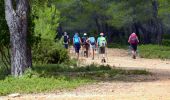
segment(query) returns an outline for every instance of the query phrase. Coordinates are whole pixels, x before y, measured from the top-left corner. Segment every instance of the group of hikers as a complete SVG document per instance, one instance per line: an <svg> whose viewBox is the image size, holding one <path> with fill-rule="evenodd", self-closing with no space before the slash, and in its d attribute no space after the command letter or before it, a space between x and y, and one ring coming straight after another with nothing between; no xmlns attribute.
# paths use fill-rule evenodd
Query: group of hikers
<svg viewBox="0 0 170 100"><path fill-rule="evenodd" d="M92 36L88 37L87 34L88 33L84 33L82 37L79 36L79 33L75 33L72 39L74 50L75 48L75 52L77 56L77 59L79 59L80 52L80 48L82 50L83 56L88 58L90 53L91 56L92 54L92 60L94 60L95 52L95 51L99 51L97 52L103 57L100 57L102 63L106 63L106 49L107 43L104 33L100 33L100 35L97 39L97 42L94 36ZM135 59L136 59L136 56L137 46L139 42L139 40L136 34L136 33L133 32L129 37L128 42L130 45L132 52L132 58ZM68 36L67 32L64 32L63 38L64 42L64 47L67 49L69 49L70 39L69 34ZM91 52L88 51L90 50Z"/></svg>

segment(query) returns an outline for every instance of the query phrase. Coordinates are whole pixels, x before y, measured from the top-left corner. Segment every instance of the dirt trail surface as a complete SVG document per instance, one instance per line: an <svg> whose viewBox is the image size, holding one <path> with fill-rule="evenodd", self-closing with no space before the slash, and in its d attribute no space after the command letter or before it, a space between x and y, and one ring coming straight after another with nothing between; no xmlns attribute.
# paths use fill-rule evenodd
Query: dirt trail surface
<svg viewBox="0 0 170 100"><path fill-rule="evenodd" d="M138 58L134 60L129 56L127 51L118 49L108 49L107 52L107 63L105 64L108 64L114 67L119 67L129 69L145 69L153 73L153 75L149 76L141 77L148 80L144 81L146 80L132 81L107 81L96 83L89 85L79 87L71 91L68 91L50 94L37 94L21 95L23 96L13 98L9 97L4 97L0 98L0 99L13 100L29 100L33 99L40 100L88 100L170 100L170 61L168 60L165 61L157 59L148 59ZM96 58L97 59L93 60L90 58L80 58L80 61L86 63L84 64L89 64L94 63L101 64L99 57L96 54Z"/></svg>

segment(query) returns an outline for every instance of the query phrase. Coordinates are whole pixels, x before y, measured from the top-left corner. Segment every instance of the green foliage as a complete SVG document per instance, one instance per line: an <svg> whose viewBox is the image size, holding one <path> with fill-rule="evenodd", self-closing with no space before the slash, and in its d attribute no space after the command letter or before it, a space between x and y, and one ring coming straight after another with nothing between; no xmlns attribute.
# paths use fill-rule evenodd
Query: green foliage
<svg viewBox="0 0 170 100"><path fill-rule="evenodd" d="M110 19L106 22L109 22L107 23L118 28L120 28L127 24L129 24L133 22L133 20L130 14L131 10L132 9L127 9L122 7L127 5L123 2L113 2L112 4L111 2L109 9L107 11L107 15L112 17L110 18L112 19Z"/></svg>
<svg viewBox="0 0 170 100"><path fill-rule="evenodd" d="M54 65L34 66L33 65L33 69L27 69L24 76L17 78L11 77L9 76L2 80L0 80L0 95L6 95L12 93L36 93L51 92L59 90L68 89L72 89L78 87L78 86L93 82L101 81L106 80L117 80L126 81L128 80L124 78L126 78L130 79L131 78L126 76L131 75L149 75L150 73L145 70L126 70L114 68L110 68L112 67L108 65L107 66L101 65L100 66L96 65L92 65L81 67L73 67L61 64L56 64ZM134 80L129 80L132 81L138 81L138 79L132 79Z"/></svg>
<svg viewBox="0 0 170 100"><path fill-rule="evenodd" d="M170 59L170 55L169 57L170 53L170 47L165 46L151 45L141 45L140 47L139 45L140 56L144 58L155 58L166 59Z"/></svg>
<svg viewBox="0 0 170 100"><path fill-rule="evenodd" d="M36 78L37 77L29 78L17 78L9 77L4 80L1 80L0 83L0 95L6 95L12 93L35 93L50 92L54 91L58 89L58 90L67 89L72 89L78 86L82 85L86 83L91 82L90 80L77 78L73 79L68 78L68 77L61 76L57 78L50 77L52 78L42 78L44 77L38 78L40 77Z"/></svg>
<svg viewBox="0 0 170 100"><path fill-rule="evenodd" d="M63 30L73 32L85 32L83 31L89 32L93 30L97 30L96 23L95 19L96 20L97 19L99 20L99 24L104 24L103 22L106 20L105 15L105 11L107 7L109 0L79 0L81 1L73 0L62 0L56 1L54 0L55 3L61 14L60 26L61 25L63 29Z"/></svg>
<svg viewBox="0 0 170 100"><path fill-rule="evenodd" d="M0 16L0 70L1 68L5 70L3 71L7 71L8 74L10 70L9 71L10 61L10 57L9 53L10 54L9 50L10 46L9 47L10 41L10 37L8 36L10 36L7 24L5 18L5 13L4 4L4 0L1 0L0 3L0 9L1 7L0 11L1 15Z"/></svg>
<svg viewBox="0 0 170 100"><path fill-rule="evenodd" d="M110 3L110 6L107 11L107 16L108 16L112 17L108 20L108 24L115 27L119 28L126 27L132 27L130 26L134 24L132 23L140 22L144 22L148 20L148 19L152 17L151 1L150 1L132 0L124 1L126 0L122 0L118 1L112 1L114 2Z"/></svg>
<svg viewBox="0 0 170 100"><path fill-rule="evenodd" d="M56 35L56 30L58 26L59 16L59 12L53 4L50 5L49 6L47 1L43 1L45 2L41 4L39 1L35 1L33 0L32 3L32 11L34 19L34 25L35 23L34 32L32 38L33 44L32 49L33 63L36 64L43 64L56 63L60 63L68 61L69 58L67 52L63 47L63 45L58 41L60 40L56 40L56 42L54 42Z"/></svg>
<svg viewBox="0 0 170 100"><path fill-rule="evenodd" d="M47 5L45 6L43 7L45 8L37 10L36 14L38 17L39 18L35 18L34 23L35 23L34 34L36 36L41 36L39 37L43 39L54 40L56 36L56 29L58 25L59 16L59 12L58 11L53 4L51 7L48 7Z"/></svg>
<svg viewBox="0 0 170 100"><path fill-rule="evenodd" d="M166 46L170 46L170 34L163 34L163 36L162 45Z"/></svg>
<svg viewBox="0 0 170 100"><path fill-rule="evenodd" d="M157 37L158 35L159 30L164 30L161 33L170 31L169 28L170 24L169 17L169 0L116 0L56 0L50 0L48 4L56 5L56 6L60 13L61 18L60 16L59 22L60 28L59 26L58 30L60 34L64 31L68 31L67 32L72 34L74 32L92 32L93 36L101 32L107 33L111 33L111 38L108 38L112 41L114 37L117 38L119 37L121 42L123 42L132 31L136 31L141 38L144 39L140 42L143 43L153 43L160 42ZM158 4L154 5L154 1Z"/></svg>
<svg viewBox="0 0 170 100"><path fill-rule="evenodd" d="M68 55L67 50L64 49L62 44L54 42L55 41L49 40L41 40L39 43L35 44L32 48L32 55L33 63L38 64L45 64L54 63L58 63L67 62L69 60L69 56Z"/></svg>
<svg viewBox="0 0 170 100"><path fill-rule="evenodd" d="M162 45L166 46L170 46L170 39L163 39L162 41Z"/></svg>
<svg viewBox="0 0 170 100"><path fill-rule="evenodd" d="M1 13L0 20L0 45L1 47L7 45L9 45L9 32L7 24L5 18L5 12L4 5L4 1L2 1L4 0L0 1L0 8L1 6L0 13Z"/></svg>
<svg viewBox="0 0 170 100"><path fill-rule="evenodd" d="M108 65L104 66L106 65L96 65L94 64L82 67L77 67L70 65L70 66L63 64L57 64L59 65L54 64L52 65L37 66L33 67L33 70L40 74L41 77L59 76L64 75L64 76L73 77L79 77L96 80L96 78L101 80L103 79L112 78L119 74L122 75L146 75L151 74L148 71L144 70L129 70L117 69L112 67ZM110 77L105 77L105 74L108 74L109 76Z"/></svg>
<svg viewBox="0 0 170 100"><path fill-rule="evenodd" d="M170 34L163 34L163 39L170 39Z"/></svg>
<svg viewBox="0 0 170 100"><path fill-rule="evenodd" d="M159 1L159 5L158 14L160 18L161 18L163 22L165 27L166 27L165 30L169 29L170 27L170 22L169 18L170 14L170 5L169 7L170 1L168 0L157 0Z"/></svg>

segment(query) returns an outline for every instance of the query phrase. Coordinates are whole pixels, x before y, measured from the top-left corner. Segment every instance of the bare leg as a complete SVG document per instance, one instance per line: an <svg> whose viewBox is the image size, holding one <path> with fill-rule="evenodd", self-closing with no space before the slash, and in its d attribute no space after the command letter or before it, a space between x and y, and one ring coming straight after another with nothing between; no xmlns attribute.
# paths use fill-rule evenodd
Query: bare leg
<svg viewBox="0 0 170 100"><path fill-rule="evenodd" d="M88 47L86 45L86 56L88 59Z"/></svg>
<svg viewBox="0 0 170 100"><path fill-rule="evenodd" d="M136 54L137 54L135 50L134 52L135 60L136 58Z"/></svg>
<svg viewBox="0 0 170 100"><path fill-rule="evenodd" d="M79 60L79 53L77 53L77 60Z"/></svg>
<svg viewBox="0 0 170 100"><path fill-rule="evenodd" d="M132 50L132 58L135 59L136 59L136 51Z"/></svg>
<svg viewBox="0 0 170 100"><path fill-rule="evenodd" d="M105 54L102 54L102 62L106 63L104 62L106 62L105 58Z"/></svg>
<svg viewBox="0 0 170 100"><path fill-rule="evenodd" d="M94 59L94 49L92 47L92 57L93 55L92 59Z"/></svg>

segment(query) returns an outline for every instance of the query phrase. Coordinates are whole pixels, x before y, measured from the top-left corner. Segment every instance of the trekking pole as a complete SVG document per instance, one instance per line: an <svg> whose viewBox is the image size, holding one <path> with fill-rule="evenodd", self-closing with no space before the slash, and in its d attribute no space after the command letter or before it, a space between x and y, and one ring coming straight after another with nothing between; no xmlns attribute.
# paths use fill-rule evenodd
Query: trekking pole
<svg viewBox="0 0 170 100"><path fill-rule="evenodd" d="M107 55L108 51L106 46L106 53L107 63L108 61L108 53Z"/></svg>
<svg viewBox="0 0 170 100"><path fill-rule="evenodd" d="M83 46L81 46L81 57L83 57Z"/></svg>
<svg viewBox="0 0 170 100"><path fill-rule="evenodd" d="M130 44L128 47L128 54L130 57L131 53L131 49L132 51Z"/></svg>
<svg viewBox="0 0 170 100"><path fill-rule="evenodd" d="M99 52L99 47L97 47L98 58L99 60L99 56L100 50Z"/></svg>
<svg viewBox="0 0 170 100"><path fill-rule="evenodd" d="M140 57L139 50L138 48L136 52L138 57Z"/></svg>

